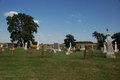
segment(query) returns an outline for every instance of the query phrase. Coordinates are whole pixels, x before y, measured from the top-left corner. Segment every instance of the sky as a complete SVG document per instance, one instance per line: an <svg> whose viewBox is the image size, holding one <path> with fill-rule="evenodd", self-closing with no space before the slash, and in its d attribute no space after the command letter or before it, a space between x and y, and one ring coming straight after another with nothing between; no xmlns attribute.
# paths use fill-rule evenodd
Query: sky
<svg viewBox="0 0 120 80"><path fill-rule="evenodd" d="M39 41L39 43L49 44L58 43L64 43L65 36L69 34L73 35L77 42L78 41L88 41L97 42L97 41L92 35L93 32L96 31L99 33L103 33L105 36L107 32L106 29L107 28L108 28L111 35L111 36L115 33L120 32L120 0L0 0L0 42L10 42L10 34L7 29L8 27L7 22L6 20L7 16L12 16L13 14L24 13L33 17L35 22L39 25L38 31L35 35L34 33L35 39L35 41Z"/></svg>

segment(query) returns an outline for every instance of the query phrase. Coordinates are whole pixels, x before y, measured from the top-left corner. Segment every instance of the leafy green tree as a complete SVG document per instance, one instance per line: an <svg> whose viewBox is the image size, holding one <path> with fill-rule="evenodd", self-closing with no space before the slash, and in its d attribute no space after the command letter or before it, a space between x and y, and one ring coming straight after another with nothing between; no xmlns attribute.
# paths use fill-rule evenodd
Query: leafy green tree
<svg viewBox="0 0 120 80"><path fill-rule="evenodd" d="M74 38L74 36L70 34L68 34L67 36L66 34L66 39L64 39L64 43L67 48L70 47L70 42L72 45L72 47L75 47L76 43L75 41L76 41Z"/></svg>
<svg viewBox="0 0 120 80"><path fill-rule="evenodd" d="M95 32L93 32L92 36L96 38L97 40L98 45L99 44L97 48L98 49L100 49L100 47L103 47L103 43L105 42L106 37L107 36L102 33L98 33L96 30Z"/></svg>
<svg viewBox="0 0 120 80"><path fill-rule="evenodd" d="M114 45L116 41L117 43L118 48L120 51L120 32L118 32L112 35L114 36L110 37L114 40L112 42Z"/></svg>
<svg viewBox="0 0 120 80"><path fill-rule="evenodd" d="M35 23L33 19L35 19L31 16L27 15L24 13L17 13L19 14L15 14L11 17L12 16L9 16L6 18L7 22L8 28L7 28L9 32L11 35L10 34L11 42L13 42L17 41L17 42L22 44L23 43L28 42L26 43L30 44L30 42L34 42L35 40L34 39L34 35L32 34L37 33L37 28L39 27L37 23Z"/></svg>

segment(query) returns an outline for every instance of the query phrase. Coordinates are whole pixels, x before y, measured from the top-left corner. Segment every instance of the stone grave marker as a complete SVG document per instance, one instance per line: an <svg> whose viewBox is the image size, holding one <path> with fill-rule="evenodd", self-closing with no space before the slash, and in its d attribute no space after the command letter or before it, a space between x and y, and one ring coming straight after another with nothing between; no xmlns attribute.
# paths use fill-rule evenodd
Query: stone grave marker
<svg viewBox="0 0 120 80"><path fill-rule="evenodd" d="M59 43L54 43L54 50L57 51L61 51L60 46L59 48Z"/></svg>
<svg viewBox="0 0 120 80"><path fill-rule="evenodd" d="M115 42L115 52L118 52L117 46L117 42Z"/></svg>
<svg viewBox="0 0 120 80"><path fill-rule="evenodd" d="M107 53L106 45L104 41L104 46L103 53Z"/></svg>
<svg viewBox="0 0 120 80"><path fill-rule="evenodd" d="M15 44L10 44L10 50L15 50L14 45Z"/></svg>
<svg viewBox="0 0 120 80"><path fill-rule="evenodd" d="M8 44L5 44L5 48L8 48Z"/></svg>
<svg viewBox="0 0 120 80"><path fill-rule="evenodd" d="M25 44L24 50L27 50L27 41Z"/></svg>
<svg viewBox="0 0 120 80"><path fill-rule="evenodd" d="M85 49L84 45L82 45L80 50L85 50Z"/></svg>
<svg viewBox="0 0 120 80"><path fill-rule="evenodd" d="M39 40L37 43L37 48L35 49L39 50L40 46L39 48Z"/></svg>
<svg viewBox="0 0 120 80"><path fill-rule="evenodd" d="M108 58L116 58L116 56L113 50L113 49L112 45L111 40L110 34L107 28L107 46L108 48L106 56Z"/></svg>

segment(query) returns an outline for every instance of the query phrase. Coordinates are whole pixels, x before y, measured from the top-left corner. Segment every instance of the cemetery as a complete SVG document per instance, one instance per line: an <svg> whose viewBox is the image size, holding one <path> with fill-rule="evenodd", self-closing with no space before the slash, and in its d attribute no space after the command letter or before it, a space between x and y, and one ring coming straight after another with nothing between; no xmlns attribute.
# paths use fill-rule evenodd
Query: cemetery
<svg viewBox="0 0 120 80"><path fill-rule="evenodd" d="M69 47L67 49L64 44L55 43L53 44L45 44L37 42L37 45L30 44L31 49L27 47L27 43L25 43L23 47L15 47L15 45L13 44L0 44L1 48L0 46L0 80L45 80L81 80L79 79L86 80L88 79L93 80L98 80L96 79L104 80L108 79L109 80L119 80L120 78L119 73L120 75L120 50L119 52L117 48L117 44L115 41L115 51L113 48L108 30L107 31L107 43L103 43L103 50L98 50L97 47L99 45L95 44L77 44L76 47L72 47L72 43L69 43Z"/></svg>

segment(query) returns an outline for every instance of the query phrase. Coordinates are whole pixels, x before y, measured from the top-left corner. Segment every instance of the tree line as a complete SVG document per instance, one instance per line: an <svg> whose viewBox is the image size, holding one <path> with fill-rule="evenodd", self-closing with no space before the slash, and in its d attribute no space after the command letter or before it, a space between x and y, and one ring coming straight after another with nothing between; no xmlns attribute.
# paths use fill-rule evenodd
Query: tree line
<svg viewBox="0 0 120 80"><path fill-rule="evenodd" d="M11 17L12 16L9 16L6 18L8 27L7 30L9 31L11 40L12 43L16 41L18 41L16 42L22 44L27 42L28 44L28 48L30 43L35 44L37 43L34 38L35 38L33 34L38 32L37 30L39 27L40 26L36 23L35 23L33 19L35 19L31 16L27 15L24 13L17 13L19 14L15 14ZM69 34L67 36L66 34L66 39L64 39L64 43L66 47L69 47L69 43L72 43L72 45L74 48L76 44L79 43L94 43L90 41L77 41L75 40L73 35ZM96 31L95 30L92 34L92 36L96 38L98 44L99 44L97 48L100 49L100 47L103 47L103 43L104 43L106 39L106 35L102 34L104 33L99 33ZM120 48L120 32L118 32L112 35L114 36L110 37L114 40L112 42L114 45L115 41L116 41L118 45L119 50Z"/></svg>

